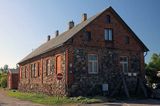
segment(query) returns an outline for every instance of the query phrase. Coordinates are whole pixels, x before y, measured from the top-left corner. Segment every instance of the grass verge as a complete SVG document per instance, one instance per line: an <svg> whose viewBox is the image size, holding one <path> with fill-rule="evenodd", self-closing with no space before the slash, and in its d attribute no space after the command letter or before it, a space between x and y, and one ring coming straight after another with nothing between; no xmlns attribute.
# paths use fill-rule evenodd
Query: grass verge
<svg viewBox="0 0 160 106"><path fill-rule="evenodd" d="M96 97L97 98L93 98L81 97L82 96L78 97L60 97L48 96L43 94L31 93L27 93L16 91L10 91L12 90L8 91L8 95L12 97L13 97L23 100L27 100L31 101L35 103L44 104L50 105L59 104L68 104L83 103L87 103L85 104L92 103L98 103L103 102L100 98Z"/></svg>

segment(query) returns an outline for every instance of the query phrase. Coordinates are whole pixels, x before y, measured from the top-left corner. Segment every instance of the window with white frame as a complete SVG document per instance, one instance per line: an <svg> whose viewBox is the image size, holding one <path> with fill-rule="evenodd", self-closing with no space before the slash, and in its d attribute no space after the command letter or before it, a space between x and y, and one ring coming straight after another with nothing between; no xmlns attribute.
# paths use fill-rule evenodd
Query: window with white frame
<svg viewBox="0 0 160 106"><path fill-rule="evenodd" d="M112 41L113 40L113 36L112 29L108 28L104 30L104 38L105 40Z"/></svg>
<svg viewBox="0 0 160 106"><path fill-rule="evenodd" d="M88 73L93 74L99 73L98 72L98 58L96 54L89 54L88 57Z"/></svg>
<svg viewBox="0 0 160 106"><path fill-rule="evenodd" d="M46 61L46 75L50 75L50 60L48 58Z"/></svg>
<svg viewBox="0 0 160 106"><path fill-rule="evenodd" d="M128 57L126 56L121 56L120 58L120 62L122 70L124 73L128 73Z"/></svg>
<svg viewBox="0 0 160 106"><path fill-rule="evenodd" d="M31 76L32 78L36 77L36 73L35 75L36 71L36 64L34 63L32 64L31 65Z"/></svg>
<svg viewBox="0 0 160 106"><path fill-rule="evenodd" d="M27 66L25 66L25 73L24 77L27 78Z"/></svg>

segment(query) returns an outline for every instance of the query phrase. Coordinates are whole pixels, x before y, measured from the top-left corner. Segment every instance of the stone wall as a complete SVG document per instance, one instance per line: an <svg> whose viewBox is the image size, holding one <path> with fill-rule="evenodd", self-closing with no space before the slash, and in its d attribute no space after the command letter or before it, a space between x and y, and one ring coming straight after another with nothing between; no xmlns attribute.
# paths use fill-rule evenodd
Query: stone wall
<svg viewBox="0 0 160 106"><path fill-rule="evenodd" d="M121 55L121 51L109 49L102 48L104 49L94 48L75 48L74 51L73 73L73 81L69 88L69 91L72 96L76 96L80 95L84 96L89 95L97 95L102 94L102 84L108 84L108 89L109 89L108 93L110 93L114 90L117 85L122 79L120 75L122 74L122 71L119 64L119 58L122 54ZM89 74L88 71L88 65L87 61L88 61L87 57L89 53L93 53L98 55L98 74ZM137 53L137 56L133 55L135 53L129 53L127 54L131 54L127 56L130 58L129 63L130 63L135 66L131 66L129 69L129 73L130 72L140 73L140 65L138 62L140 61ZM135 77L128 77L126 74L125 79L130 92L134 91L137 83L137 78Z"/></svg>

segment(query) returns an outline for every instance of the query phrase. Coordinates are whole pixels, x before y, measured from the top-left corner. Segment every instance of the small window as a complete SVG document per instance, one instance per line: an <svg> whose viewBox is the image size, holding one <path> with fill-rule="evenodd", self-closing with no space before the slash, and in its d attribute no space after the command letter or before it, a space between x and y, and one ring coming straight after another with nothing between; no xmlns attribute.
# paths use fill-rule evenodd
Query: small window
<svg viewBox="0 0 160 106"><path fill-rule="evenodd" d="M37 75L39 78L40 74L40 63L38 61L37 66Z"/></svg>
<svg viewBox="0 0 160 106"><path fill-rule="evenodd" d="M112 34L112 29L105 29L104 32L104 36L105 40L112 41L113 39L113 34L112 36L113 32Z"/></svg>
<svg viewBox="0 0 160 106"><path fill-rule="evenodd" d="M128 73L128 57L126 56L121 56L120 58L120 62L122 70L124 73Z"/></svg>
<svg viewBox="0 0 160 106"><path fill-rule="evenodd" d="M87 41L90 41L91 39L91 32L90 31L86 31L85 34L84 38L86 42Z"/></svg>
<svg viewBox="0 0 160 106"><path fill-rule="evenodd" d="M50 73L50 60L48 58L46 61L46 75L49 75Z"/></svg>
<svg viewBox="0 0 160 106"><path fill-rule="evenodd" d="M88 73L91 74L97 74L98 72L98 59L97 55L93 54L89 54L88 57Z"/></svg>
<svg viewBox="0 0 160 106"><path fill-rule="evenodd" d="M130 40L129 42L129 37L127 36L125 36L124 40L125 44L129 44Z"/></svg>
<svg viewBox="0 0 160 106"><path fill-rule="evenodd" d="M50 68L51 68L50 72L52 75L55 69L55 61L53 57L50 61Z"/></svg>
<svg viewBox="0 0 160 106"><path fill-rule="evenodd" d="M24 67L22 65L21 70L21 79L25 78L24 77Z"/></svg>
<svg viewBox="0 0 160 106"><path fill-rule="evenodd" d="M34 63L35 64L31 64L31 76L32 78L36 77L36 73L35 75L36 69L36 64Z"/></svg>
<svg viewBox="0 0 160 106"><path fill-rule="evenodd" d="M106 18L106 22L107 24L111 23L111 19L109 15L107 15Z"/></svg>
<svg viewBox="0 0 160 106"><path fill-rule="evenodd" d="M27 66L25 66L25 78L27 78Z"/></svg>

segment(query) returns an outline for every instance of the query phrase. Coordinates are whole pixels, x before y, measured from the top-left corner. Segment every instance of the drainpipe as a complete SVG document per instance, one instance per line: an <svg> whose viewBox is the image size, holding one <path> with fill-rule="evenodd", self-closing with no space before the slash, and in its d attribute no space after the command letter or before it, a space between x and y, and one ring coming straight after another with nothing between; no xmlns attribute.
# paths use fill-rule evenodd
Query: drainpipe
<svg viewBox="0 0 160 106"><path fill-rule="evenodd" d="M67 47L66 49L65 53L66 51L65 56L65 70L66 68L65 72L65 76L64 74L65 78L65 92L68 97L69 92L68 91L69 87L68 89L68 83L69 79L68 81L69 77L68 68L69 64L68 66L69 62L68 64L69 59L69 55L68 57L69 53L68 55L69 49Z"/></svg>
<svg viewBox="0 0 160 106"><path fill-rule="evenodd" d="M146 56L147 56L148 52L145 52L144 56L144 60ZM145 66L144 69L144 79L146 74ZM145 60L144 63L145 65Z"/></svg>

